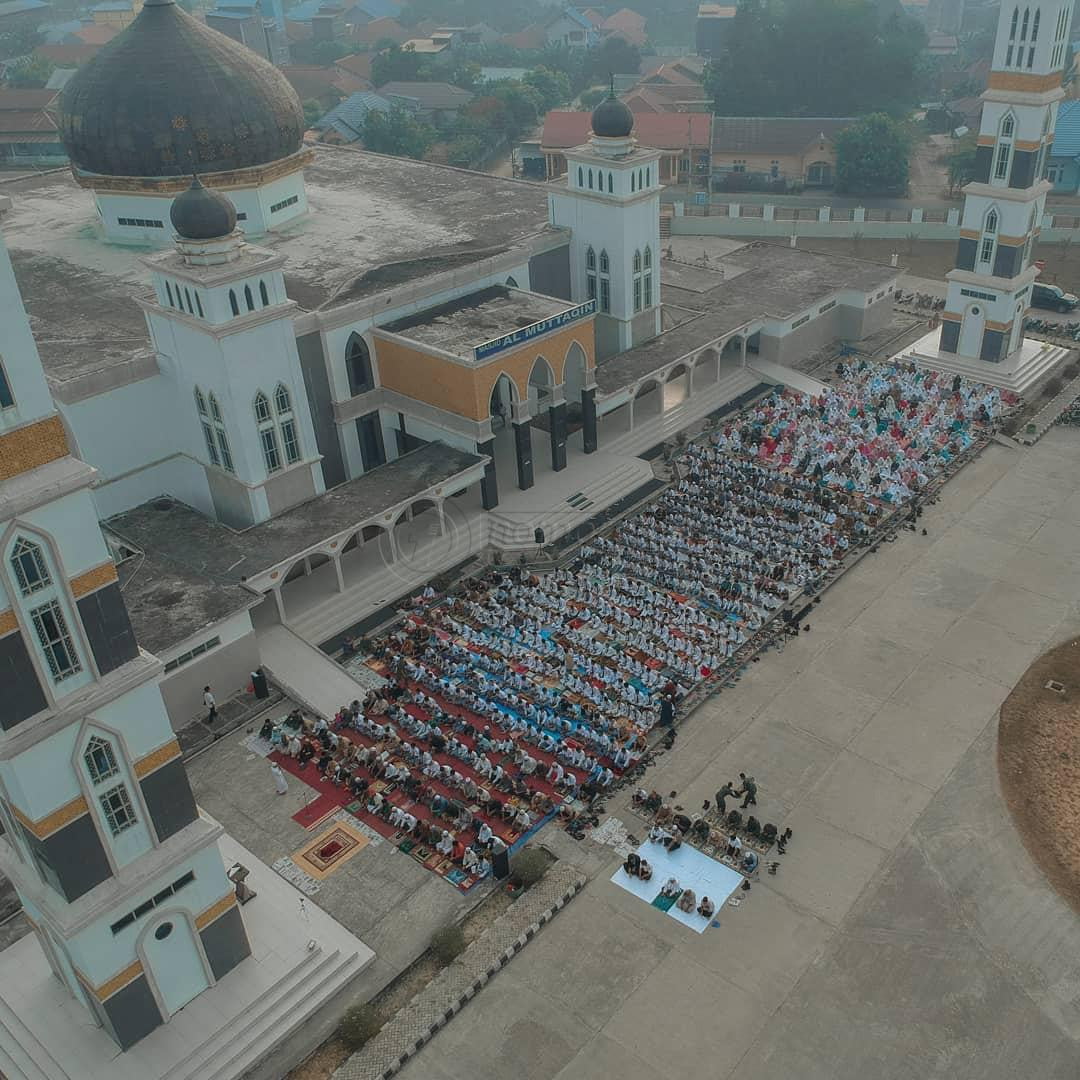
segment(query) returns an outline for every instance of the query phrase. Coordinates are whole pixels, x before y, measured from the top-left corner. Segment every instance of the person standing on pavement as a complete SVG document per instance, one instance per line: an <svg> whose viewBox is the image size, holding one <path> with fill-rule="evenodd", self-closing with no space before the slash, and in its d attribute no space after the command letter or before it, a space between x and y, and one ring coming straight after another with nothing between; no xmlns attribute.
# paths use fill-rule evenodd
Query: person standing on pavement
<svg viewBox="0 0 1080 1080"><path fill-rule="evenodd" d="M217 717L216 700L208 684L204 688L203 702L208 711L206 723L211 724L216 721Z"/></svg>
<svg viewBox="0 0 1080 1080"><path fill-rule="evenodd" d="M675 715L675 707L670 695L665 694L661 699L660 708L660 725L671 729L673 726Z"/></svg>
<svg viewBox="0 0 1080 1080"><path fill-rule="evenodd" d="M757 805L757 786L754 778L743 773L739 773L742 784L742 789L735 794L745 796L740 808L746 809L750 805Z"/></svg>
<svg viewBox="0 0 1080 1080"><path fill-rule="evenodd" d="M715 797L717 809L720 816L726 815L726 799L729 797L736 797L733 783L728 780L722 788L717 791Z"/></svg>

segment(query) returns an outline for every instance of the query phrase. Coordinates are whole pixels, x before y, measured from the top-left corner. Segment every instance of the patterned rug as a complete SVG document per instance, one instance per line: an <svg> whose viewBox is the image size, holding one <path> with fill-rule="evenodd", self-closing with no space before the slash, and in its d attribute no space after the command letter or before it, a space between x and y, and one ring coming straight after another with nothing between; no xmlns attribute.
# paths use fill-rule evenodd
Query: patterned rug
<svg viewBox="0 0 1080 1080"><path fill-rule="evenodd" d="M322 880L336 870L370 843L367 837L346 823L338 821L290 858L297 867L316 880Z"/></svg>

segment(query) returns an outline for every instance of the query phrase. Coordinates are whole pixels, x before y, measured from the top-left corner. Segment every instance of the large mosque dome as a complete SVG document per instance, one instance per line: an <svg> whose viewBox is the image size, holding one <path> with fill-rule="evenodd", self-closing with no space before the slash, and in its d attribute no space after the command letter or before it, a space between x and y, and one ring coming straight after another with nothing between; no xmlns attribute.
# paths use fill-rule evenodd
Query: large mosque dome
<svg viewBox="0 0 1080 1080"><path fill-rule="evenodd" d="M281 72L250 49L199 22L171 0L147 0L136 20L72 77L61 94L59 119L62 140L74 166L83 172L118 177L162 177L229 172L278 161L300 150L304 128L303 111L298 97Z"/></svg>

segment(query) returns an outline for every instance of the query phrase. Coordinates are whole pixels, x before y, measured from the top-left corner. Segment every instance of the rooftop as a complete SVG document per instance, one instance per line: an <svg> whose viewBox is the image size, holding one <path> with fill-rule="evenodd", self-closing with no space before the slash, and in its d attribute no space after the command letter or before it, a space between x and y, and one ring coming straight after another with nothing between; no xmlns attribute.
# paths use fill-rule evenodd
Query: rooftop
<svg viewBox="0 0 1080 1080"><path fill-rule="evenodd" d="M471 359L472 348L559 314L576 306L570 302L502 286L492 286L467 295L388 325L381 329Z"/></svg>
<svg viewBox="0 0 1080 1080"><path fill-rule="evenodd" d="M663 150L696 146L704 148L709 147L711 115L704 113L637 113L635 117L634 134L640 145ZM591 112L552 110L545 115L541 144L548 149L576 147L587 141L591 128Z"/></svg>
<svg viewBox="0 0 1080 1080"><path fill-rule="evenodd" d="M1055 157L1074 157L1080 155L1080 100L1071 99L1062 101L1057 105L1057 117L1050 154Z"/></svg>
<svg viewBox="0 0 1080 1080"><path fill-rule="evenodd" d="M696 312L676 327L597 366L596 377L601 395L610 394L719 337L757 320L790 318L843 289L871 292L895 278L901 272L897 268L850 257L791 248L758 241L739 248L713 261L711 268L663 260L661 271L664 304Z"/></svg>
<svg viewBox="0 0 1080 1080"><path fill-rule="evenodd" d="M797 152L802 150L814 139L823 133L829 140L853 122L852 118L820 117L736 117L714 116L712 126L712 146L714 151L734 152Z"/></svg>
<svg viewBox="0 0 1080 1080"><path fill-rule="evenodd" d="M250 606L255 597L240 581L284 562L324 540L363 523L452 479L484 459L434 442L245 531L236 532L170 497L160 497L105 521L105 527L128 546L138 549L143 555L120 564L121 583L137 639L146 650L156 653L179 643L234 612Z"/></svg>
<svg viewBox="0 0 1080 1080"><path fill-rule="evenodd" d="M403 97L418 102L421 109L456 109L468 104L473 98L472 94L456 86L443 82L422 82L392 81L378 87L379 94L385 97Z"/></svg>
<svg viewBox="0 0 1080 1080"><path fill-rule="evenodd" d="M306 311L324 310L498 254L540 233L547 224L546 190L542 185L337 147L319 146L305 176L310 213L255 241L287 257L285 276L288 295ZM147 249L107 244L99 238L93 195L77 186L66 169L0 182L0 191L12 198L13 208L5 217L5 236L47 374L54 385L95 370L127 363L146 350L149 343L144 317L134 298L150 298L149 274L140 262Z"/></svg>

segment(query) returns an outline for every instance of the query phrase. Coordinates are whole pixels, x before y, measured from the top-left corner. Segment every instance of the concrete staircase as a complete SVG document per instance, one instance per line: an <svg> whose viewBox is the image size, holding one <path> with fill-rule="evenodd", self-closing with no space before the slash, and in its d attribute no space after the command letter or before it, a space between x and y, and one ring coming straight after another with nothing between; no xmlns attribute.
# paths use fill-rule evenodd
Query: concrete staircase
<svg viewBox="0 0 1080 1080"><path fill-rule="evenodd" d="M317 945L296 967L252 1002L241 1017L196 1048L189 1057L165 1074L162 1080L229 1080L241 1076L270 1054L303 1024L304 1020L343 989L363 968L356 954L344 955L338 950L325 952Z"/></svg>
<svg viewBox="0 0 1080 1080"><path fill-rule="evenodd" d="M0 1075L7 1080L76 1080L59 1065L42 1044L4 1001L0 998Z"/></svg>
<svg viewBox="0 0 1080 1080"><path fill-rule="evenodd" d="M762 378L753 369L740 367L723 373L717 383L691 395L677 406L641 422L636 421L633 430L606 441L601 427L601 445L606 452L627 455L640 453L669 439L761 382Z"/></svg>
<svg viewBox="0 0 1080 1080"><path fill-rule="evenodd" d="M655 477L651 465L636 457L615 457L605 451L601 454L593 455L581 469L581 484L578 489L543 506L533 506L526 509L515 509L516 498L506 500L509 505L498 507L487 514L487 543L495 548L504 551L535 550L534 530L543 528L546 542L553 541ZM524 494L532 495L535 488Z"/></svg>

